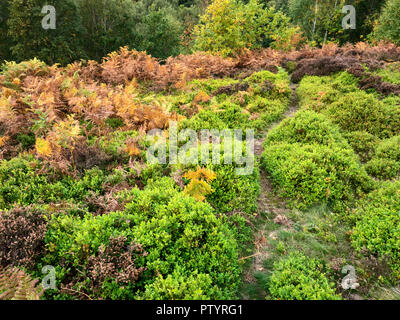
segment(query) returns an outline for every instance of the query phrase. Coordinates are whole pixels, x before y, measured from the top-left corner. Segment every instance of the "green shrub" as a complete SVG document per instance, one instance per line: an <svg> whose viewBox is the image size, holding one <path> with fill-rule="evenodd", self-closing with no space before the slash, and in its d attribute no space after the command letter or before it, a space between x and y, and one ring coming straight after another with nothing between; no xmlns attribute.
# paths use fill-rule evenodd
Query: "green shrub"
<svg viewBox="0 0 400 320"><path fill-rule="evenodd" d="M211 186L214 191L206 197L208 202L220 213L237 212L254 213L257 209L257 200L260 193L259 176L259 169L257 165L249 175L236 175L236 164L233 165L211 165L210 168L217 174L217 178L211 183Z"/></svg>
<svg viewBox="0 0 400 320"><path fill-rule="evenodd" d="M266 125L270 123L279 119L283 115L287 108L289 104L277 99L273 100L259 96L258 95L248 100L249 101L246 109L253 114L255 113L259 113L259 117L254 121L254 125L257 127L258 120L262 120L262 124ZM264 131L265 126L261 127Z"/></svg>
<svg viewBox="0 0 400 320"><path fill-rule="evenodd" d="M196 270L192 275L182 275L179 271L175 270L173 274L166 277L165 278L161 275L151 284L147 286L143 295L138 297L139 299L152 300L208 300L208 295L207 293L212 285L212 278L207 274L198 274Z"/></svg>
<svg viewBox="0 0 400 320"><path fill-rule="evenodd" d="M370 189L373 183L365 171L360 165L357 157L351 149L346 149L334 144L329 146L316 144L284 143L278 143L267 147L262 155L261 164L270 175L273 181L281 190L284 196L290 198L293 206L304 208L319 202L322 202L334 205L348 200L352 200L358 195L362 194Z"/></svg>
<svg viewBox="0 0 400 320"><path fill-rule="evenodd" d="M346 141L342 136L338 127L331 122L327 117L310 110L301 110L295 114L295 116L284 120L268 134L266 141L263 145L269 145L273 143L277 143L286 142L286 143L321 144L326 146L333 145L337 145L346 148L350 148Z"/></svg>
<svg viewBox="0 0 400 320"><path fill-rule="evenodd" d="M351 239L353 245L357 251L365 253L365 249L370 254L378 255L381 258L388 258L396 277L400 279L400 186L400 181L388 182L383 183L380 188L370 193L359 205L356 212L357 221L352 233Z"/></svg>
<svg viewBox="0 0 400 320"><path fill-rule="evenodd" d="M394 136L393 138L387 139L383 141L377 146L376 151L376 157L394 160L398 162L400 162L400 136Z"/></svg>
<svg viewBox="0 0 400 320"><path fill-rule="evenodd" d="M205 92L210 95L222 87L233 85L238 83L238 80L237 80L230 78L216 79L210 78L212 79L196 79L190 82L189 85L190 85L192 90L199 91L201 90Z"/></svg>
<svg viewBox="0 0 400 320"><path fill-rule="evenodd" d="M213 148L217 146L210 143L208 146L209 156L209 160L202 159L202 146L204 149L204 143L198 145L198 162L200 166L206 167L216 173L216 179L209 183L213 191L205 197L211 205L219 213L237 212L252 213L257 209L257 199L260 191L259 178L259 166L253 154L247 154L246 142L232 141L232 151L230 154L234 157L226 164L229 157L229 152L225 152L225 140L221 137L219 162L215 162L213 156ZM178 170L184 172L196 169L198 164L180 164L171 168L172 173ZM244 158L242 164L235 156L236 152ZM242 150L235 151L235 145L241 145ZM239 174L238 169L246 170L243 174Z"/></svg>
<svg viewBox="0 0 400 320"><path fill-rule="evenodd" d="M117 117L113 117L111 118L107 118L105 122L108 126L115 130L116 129L124 126L125 124L123 120L123 119Z"/></svg>
<svg viewBox="0 0 400 320"><path fill-rule="evenodd" d="M46 202L58 200L59 199L68 193L68 189L60 183L49 184L47 177L43 175L38 175L32 167L39 164L38 161L32 159L14 158L8 161L2 161L0 165L0 205L1 209L8 209L18 204L23 206L42 201Z"/></svg>
<svg viewBox="0 0 400 320"><path fill-rule="evenodd" d="M399 174L400 170L400 164L394 160L381 158L374 158L365 164L365 168L368 173L369 174L377 178L384 179L391 179L395 177Z"/></svg>
<svg viewBox="0 0 400 320"><path fill-rule="evenodd" d="M383 81L388 82L395 84L400 84L400 65L397 61L396 63L390 64L384 68L377 71L374 73L381 77Z"/></svg>
<svg viewBox="0 0 400 320"><path fill-rule="evenodd" d="M135 225L132 230L137 242L143 245L144 249L149 253L146 257L146 266L149 272L166 276L176 270L178 266L182 275L189 277L197 270L201 274L208 274L212 280L212 284L206 294L208 298L215 299L230 298L234 297L238 288L240 272L237 259L237 245L232 233L227 225L223 221L216 217L214 210L206 203L199 202L176 190L172 179L164 178L148 186L144 191L133 189L133 201L126 206L125 213L134 215L132 220Z"/></svg>
<svg viewBox="0 0 400 320"><path fill-rule="evenodd" d="M125 158L125 159L129 158L129 154L125 151L127 139L132 138L138 138L138 132L134 130L129 130L127 131L116 131L112 132L109 136L103 136L100 138L98 140L100 146L104 151L107 154L114 157L115 159L120 158ZM91 141L94 142L95 140Z"/></svg>
<svg viewBox="0 0 400 320"><path fill-rule="evenodd" d="M395 136L391 138L384 140L376 146L375 154L373 158L366 164L366 169L368 173L374 176L379 178L388 179L393 178L399 175L400 171L400 136Z"/></svg>
<svg viewBox="0 0 400 320"><path fill-rule="evenodd" d="M269 293L273 299L282 300L339 300L342 298L335 293L335 285L329 281L324 272L322 264L315 259L310 258L301 253L293 252L286 257L275 263L268 285Z"/></svg>
<svg viewBox="0 0 400 320"><path fill-rule="evenodd" d="M388 0L383 8L377 24L373 34L376 39L388 40L396 44L396 45L400 45L400 0Z"/></svg>
<svg viewBox="0 0 400 320"><path fill-rule="evenodd" d="M361 161L364 162L369 161L373 156L375 152L375 148L379 142L379 139L373 135L365 131L355 131L351 132L346 132L343 134L346 139L355 152L359 155Z"/></svg>
<svg viewBox="0 0 400 320"><path fill-rule="evenodd" d="M302 79L296 92L299 98L301 107L304 108L309 108L315 111L320 112L326 108L330 104L336 101L345 94L359 91L357 86L358 80L352 75L346 72L342 72L331 76L307 76Z"/></svg>
<svg viewBox="0 0 400 320"><path fill-rule="evenodd" d="M137 286L135 283L131 282L122 283L118 285L117 279L109 278L104 279L101 283L97 283L95 275L89 267L89 259L98 256L100 249L108 246L113 238L123 237L127 245L136 243L133 235L130 229L133 225L132 216L120 212L116 212L105 215L97 216L87 214L82 218L65 215L54 216L51 220L45 240L48 254L43 258L43 264L48 264L56 266L56 278L59 285L69 285L73 287L69 289L80 291L95 298L111 299L110 298L125 299L129 298L133 299L135 290ZM48 298L63 299L66 297L55 292L46 292ZM107 272L106 268L99 272ZM122 250L119 254L123 254Z"/></svg>
<svg viewBox="0 0 400 320"><path fill-rule="evenodd" d="M116 212L101 216L86 215L82 218L72 217L67 215L53 216L46 237L48 252L43 263L57 265L57 281L63 283L76 278L73 288L94 297L126 299L151 297L155 299L195 299L199 298L216 299L227 299L235 297L240 280L239 276L240 272L237 254L237 244L233 234L227 224L217 217L214 210L206 203L198 202L193 198L186 196L176 188L172 179L164 178L148 185L143 191L136 188L129 192L125 192L125 197L129 202L123 212ZM93 281L93 275L87 266L91 257L97 257L101 246L109 246L111 237L124 237L126 243L137 243L147 254L138 254L135 258L135 268L142 271L136 282L121 283L112 277L103 281L99 289ZM175 292L170 290L178 282L180 289L175 288Z"/></svg>
<svg viewBox="0 0 400 320"><path fill-rule="evenodd" d="M270 131L264 143L264 151L261 158L261 164L270 175L274 183L279 186L284 195L291 199L292 205L300 207L307 207L319 202L334 204L342 201L351 200L369 189L372 185L372 181L360 165L357 157L341 134L339 128L326 117L311 110L301 110L293 117L282 121L277 127Z"/></svg>
<svg viewBox="0 0 400 320"><path fill-rule="evenodd" d="M209 129L242 128L254 128L263 131L268 124L279 119L287 108L289 104L289 98L291 94L288 75L283 69L279 69L278 73L275 74L269 71L264 71L256 72L239 83L237 80L227 79L217 79L197 80L191 81L192 90L201 90L190 92L184 95L179 95L173 102L174 106L180 106L189 104L194 100L199 91L211 96L207 103L202 103L205 107L200 112L188 119L181 122L181 128L190 128L194 130ZM246 90L233 87L236 86L243 86ZM218 89L227 89L222 91L218 94ZM237 94L237 90L245 92ZM211 98L214 94L217 97ZM252 112L251 118L249 112Z"/></svg>
<svg viewBox="0 0 400 320"><path fill-rule="evenodd" d="M271 99L278 99L282 100L289 99L292 92L289 85L290 81L288 74L283 68L279 68L277 73L273 73L269 71L265 70L253 73L252 75L244 79L243 82L248 84L250 88L249 90L253 96L259 95Z"/></svg>

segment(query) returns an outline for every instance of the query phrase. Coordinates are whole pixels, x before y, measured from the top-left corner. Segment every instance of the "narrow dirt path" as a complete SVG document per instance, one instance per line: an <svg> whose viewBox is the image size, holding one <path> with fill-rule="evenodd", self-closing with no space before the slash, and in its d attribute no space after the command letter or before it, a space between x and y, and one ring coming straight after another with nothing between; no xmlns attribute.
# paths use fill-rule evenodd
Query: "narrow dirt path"
<svg viewBox="0 0 400 320"><path fill-rule="evenodd" d="M256 273L264 271L263 263L269 256L270 247L267 240L276 238L276 232L267 233L264 227L265 223L271 220L281 225L290 224L286 216L287 210L285 201L277 196L274 192L274 189L267 173L261 168L260 175L260 179L261 193L258 202L258 207L256 220L259 222L254 229L254 242L255 252L247 258L252 260L251 265L245 272L244 277L244 284L254 286L258 292L259 298L265 295L264 289L257 284ZM298 98L296 92L298 85L291 83L290 87L292 91L289 107L282 117L282 119L271 124L261 137L255 141L254 152L259 159L263 151L263 143L269 132L285 119L292 117L298 111ZM247 294L243 293L241 299L251 299Z"/></svg>

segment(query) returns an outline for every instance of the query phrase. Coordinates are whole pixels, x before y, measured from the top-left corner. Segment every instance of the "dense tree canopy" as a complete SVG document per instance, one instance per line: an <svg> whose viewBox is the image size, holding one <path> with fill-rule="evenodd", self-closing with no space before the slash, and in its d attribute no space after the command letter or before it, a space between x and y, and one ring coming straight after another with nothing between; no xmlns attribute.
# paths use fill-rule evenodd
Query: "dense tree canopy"
<svg viewBox="0 0 400 320"><path fill-rule="evenodd" d="M163 59L183 53L202 50L230 55L244 48L256 48L273 46L278 49L289 50L296 48L306 40L311 46L321 46L328 42L343 43L384 39L399 43L399 0L374 1L360 0L191 0L55 0L50 3L56 8L56 29L42 29L41 21L46 14L42 12L43 5L50 4L45 0L5 0L0 2L0 61L9 60L22 61L35 57L51 64L56 62L64 64L81 59L101 60L105 55L124 46L141 51L145 51L155 57ZM342 11L344 5L354 5L356 12L356 29L343 29L342 20L345 15Z"/></svg>

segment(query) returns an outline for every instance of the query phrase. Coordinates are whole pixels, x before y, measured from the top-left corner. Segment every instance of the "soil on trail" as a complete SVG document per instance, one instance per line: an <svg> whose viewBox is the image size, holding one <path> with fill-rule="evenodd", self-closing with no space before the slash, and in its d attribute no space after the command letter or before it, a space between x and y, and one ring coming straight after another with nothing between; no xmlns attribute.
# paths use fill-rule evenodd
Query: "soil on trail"
<svg viewBox="0 0 400 320"><path fill-rule="evenodd" d="M290 221L287 217L288 210L285 201L276 195L271 181L267 173L261 167L260 172L260 182L261 192L258 201L258 207L256 219L257 222L254 228L254 245L255 253L242 259L251 259L251 266L245 270L244 277L244 285L252 285L256 287L260 298L265 297L265 292L262 287L257 284L256 273L265 271L263 264L265 260L269 258L269 252L270 248L269 239L276 239L277 231L267 232L264 227L265 224L272 221L290 228ZM298 84L291 83L290 86L292 93L289 107L280 120L275 122L270 125L260 138L255 140L254 150L256 157L260 157L263 151L263 143L269 132L285 119L292 117L298 111L298 98L296 92ZM251 299L247 294L243 293L241 299Z"/></svg>

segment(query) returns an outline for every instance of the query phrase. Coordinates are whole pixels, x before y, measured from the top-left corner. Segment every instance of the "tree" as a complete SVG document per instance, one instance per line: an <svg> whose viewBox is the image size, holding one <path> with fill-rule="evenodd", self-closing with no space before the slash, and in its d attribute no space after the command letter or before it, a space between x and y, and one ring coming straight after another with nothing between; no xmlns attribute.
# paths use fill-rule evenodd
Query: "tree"
<svg viewBox="0 0 400 320"><path fill-rule="evenodd" d="M388 0L383 8L382 12L378 20L378 22L373 35L377 40L389 40L397 45L400 45L400 0Z"/></svg>
<svg viewBox="0 0 400 320"><path fill-rule="evenodd" d="M41 13L44 6L49 3L45 0L8 0L9 16L7 22L9 39L14 43L11 48L13 59L18 61L27 60L35 57L49 64L58 63L65 64L77 59L85 57L82 46L82 26L79 14L76 6L74 0L53 0L52 3L56 10L56 29L46 29L42 28L42 20L45 15Z"/></svg>
<svg viewBox="0 0 400 320"><path fill-rule="evenodd" d="M246 4L237 0L213 0L211 4L207 7L205 14L200 18L200 22L194 29L195 39L194 49L213 53L218 52L224 56L235 55L245 48L254 49L268 46L273 42L275 37L285 29L290 28L289 19L282 12L275 12L274 7L265 8L256 0L251 0Z"/></svg>
<svg viewBox="0 0 400 320"><path fill-rule="evenodd" d="M2 60L6 60L9 58L10 54L9 49L11 45L11 42L7 34L8 6L8 5L7 1L1 1L0 4L0 65Z"/></svg>

